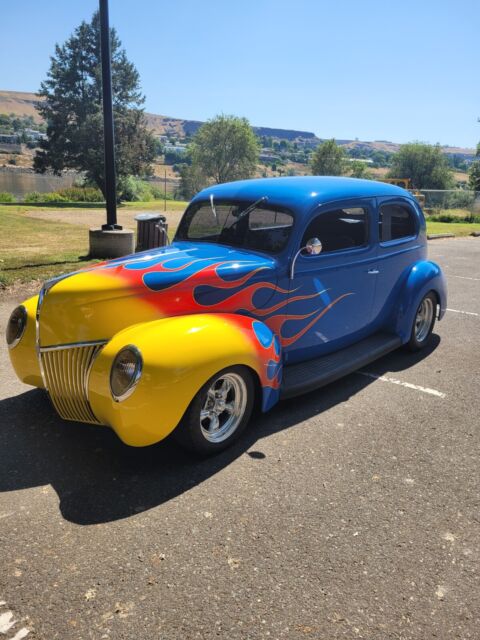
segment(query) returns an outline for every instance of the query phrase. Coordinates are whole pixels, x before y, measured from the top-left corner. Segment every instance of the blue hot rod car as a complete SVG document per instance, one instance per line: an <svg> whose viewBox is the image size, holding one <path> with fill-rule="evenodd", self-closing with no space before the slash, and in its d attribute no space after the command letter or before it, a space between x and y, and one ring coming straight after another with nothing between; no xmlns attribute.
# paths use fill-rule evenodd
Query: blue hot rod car
<svg viewBox="0 0 480 640"><path fill-rule="evenodd" d="M250 418L255 399L265 412L280 399L317 389L404 345L414 351L426 346L436 319L442 319L446 309L446 285L439 266L427 259L426 226L420 205L407 191L389 184L346 178L300 177L242 181L209 187L197 195L187 207L171 246L111 261L45 284L40 294L14 310L7 331L11 360L21 380L47 389L57 412L66 419L110 425L125 443L136 446L153 444L173 431L183 444L203 453L217 452L237 438Z"/></svg>

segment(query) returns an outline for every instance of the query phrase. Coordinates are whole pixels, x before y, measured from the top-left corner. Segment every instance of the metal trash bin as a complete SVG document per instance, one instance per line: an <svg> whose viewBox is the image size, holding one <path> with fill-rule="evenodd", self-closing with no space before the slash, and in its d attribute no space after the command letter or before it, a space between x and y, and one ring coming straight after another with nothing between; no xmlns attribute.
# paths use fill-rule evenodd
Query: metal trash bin
<svg viewBox="0 0 480 640"><path fill-rule="evenodd" d="M147 250L152 248L161 247L169 244L168 237L168 225L166 221L166 217L162 215L153 213L142 213L134 217L137 222L137 233L136 252Z"/></svg>

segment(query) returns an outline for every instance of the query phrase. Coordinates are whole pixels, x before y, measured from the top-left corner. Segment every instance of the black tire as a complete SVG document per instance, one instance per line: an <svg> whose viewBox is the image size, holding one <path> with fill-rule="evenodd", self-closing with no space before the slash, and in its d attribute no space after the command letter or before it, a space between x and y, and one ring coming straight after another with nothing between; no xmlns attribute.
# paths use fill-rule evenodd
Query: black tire
<svg viewBox="0 0 480 640"><path fill-rule="evenodd" d="M416 311L412 326L409 342L405 345L407 349L412 352L416 352L426 347L428 343L435 324L437 304L437 300L436 296L433 292L429 292L421 301ZM419 320L423 310L423 316L427 315L421 323Z"/></svg>
<svg viewBox="0 0 480 640"><path fill-rule="evenodd" d="M199 455L204 456L212 455L225 449L238 439L250 420L255 401L255 386L252 374L248 368L243 366L233 366L225 369L212 376L202 387L193 399L173 434L176 441L183 447ZM220 394L225 394L226 385L225 380L231 385L230 391L226 392L225 398L220 398ZM238 411L232 412L230 408L238 406ZM208 414L202 420L201 413ZM220 413L221 409L224 404L225 410Z"/></svg>

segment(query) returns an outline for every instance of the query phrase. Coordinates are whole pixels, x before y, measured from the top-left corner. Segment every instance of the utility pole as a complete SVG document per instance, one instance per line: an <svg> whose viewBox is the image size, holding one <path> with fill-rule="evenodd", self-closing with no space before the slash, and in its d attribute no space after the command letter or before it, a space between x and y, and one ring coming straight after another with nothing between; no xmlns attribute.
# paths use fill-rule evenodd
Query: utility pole
<svg viewBox="0 0 480 640"><path fill-rule="evenodd" d="M108 0L99 0L102 79L104 134L105 180L107 223L101 226L103 231L122 229L117 223L116 196L115 157L114 140L114 131L112 97L111 68L110 33L109 29Z"/></svg>

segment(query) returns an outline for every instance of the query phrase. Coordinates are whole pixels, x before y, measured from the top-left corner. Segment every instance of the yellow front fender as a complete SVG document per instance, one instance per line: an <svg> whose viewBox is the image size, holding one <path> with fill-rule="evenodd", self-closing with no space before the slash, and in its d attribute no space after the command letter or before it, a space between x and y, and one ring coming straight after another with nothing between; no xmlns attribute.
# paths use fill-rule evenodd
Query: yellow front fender
<svg viewBox="0 0 480 640"><path fill-rule="evenodd" d="M94 413L101 422L112 427L124 443L134 446L150 445L163 439L176 427L194 396L210 377L227 366L244 365L256 372L262 389L262 404L266 410L278 400L281 371L280 347L277 339L264 323L248 317L231 314L197 314L169 318L138 324L117 333L102 350L93 365L88 382L89 402ZM114 401L110 391L109 381L111 365L117 353L128 344L139 348L143 361L142 376L132 395L120 402Z"/></svg>

